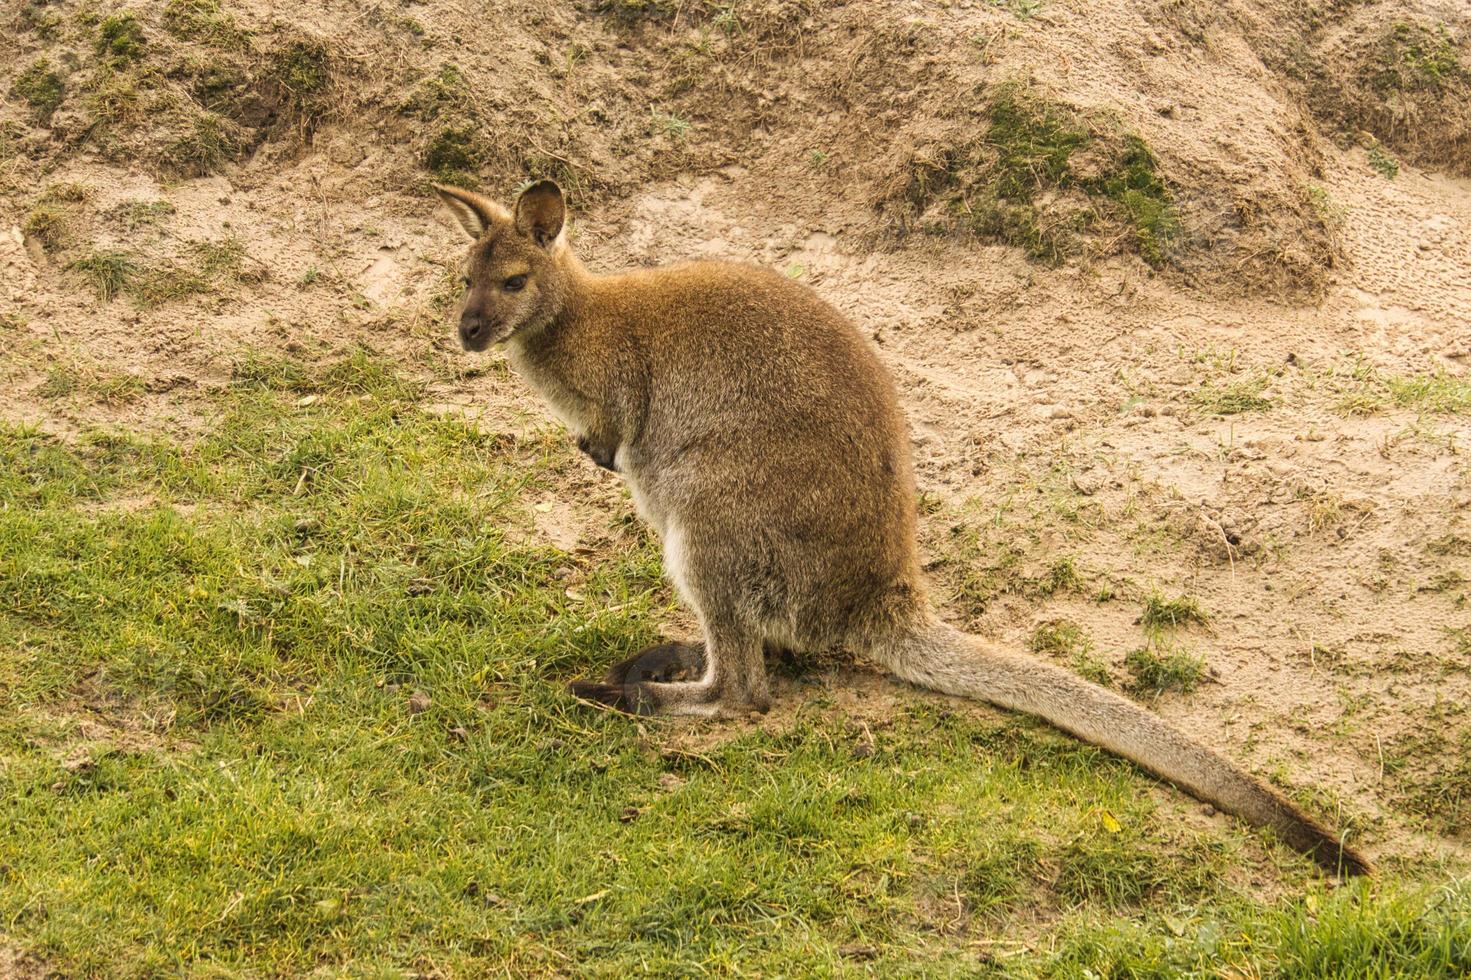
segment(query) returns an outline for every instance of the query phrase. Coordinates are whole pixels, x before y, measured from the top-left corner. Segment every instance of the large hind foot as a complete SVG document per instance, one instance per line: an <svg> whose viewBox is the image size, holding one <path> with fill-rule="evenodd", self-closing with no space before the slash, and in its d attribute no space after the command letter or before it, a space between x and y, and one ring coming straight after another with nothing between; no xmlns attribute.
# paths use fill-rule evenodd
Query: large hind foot
<svg viewBox="0 0 1471 980"><path fill-rule="evenodd" d="M714 654L708 644L671 642L655 645L612 667L602 681L575 681L570 686L571 693L584 700L634 714L656 714L741 717L752 711L765 712L770 702L760 645L738 637L724 644L725 655L718 654L723 647L717 643Z"/></svg>
<svg viewBox="0 0 1471 980"><path fill-rule="evenodd" d="M604 677L604 684L622 684L646 682L669 683L684 681L698 681L704 676L706 665L704 643L668 641L648 647L611 667Z"/></svg>
<svg viewBox="0 0 1471 980"><path fill-rule="evenodd" d="M646 648L609 668L602 681L582 680L573 682L568 686L572 694L581 699L633 714L649 714L668 709L667 698L660 698L658 691L668 691L648 686L675 684L687 690L704 676L706 665L705 651L702 643L667 641Z"/></svg>
<svg viewBox="0 0 1471 980"><path fill-rule="evenodd" d="M711 679L692 682L638 682L619 684L591 681L574 681L569 686L570 692L582 700L636 715L662 715L735 718L746 717L752 712L766 712L770 702L764 695L757 697L747 692L737 696L721 691Z"/></svg>

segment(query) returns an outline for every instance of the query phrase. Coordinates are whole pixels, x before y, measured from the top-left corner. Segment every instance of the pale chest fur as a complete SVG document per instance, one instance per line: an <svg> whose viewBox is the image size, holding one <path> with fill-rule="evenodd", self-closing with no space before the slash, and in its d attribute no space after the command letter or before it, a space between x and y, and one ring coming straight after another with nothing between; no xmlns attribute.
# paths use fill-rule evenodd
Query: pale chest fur
<svg viewBox="0 0 1471 980"><path fill-rule="evenodd" d="M514 339L506 347L507 358L512 368L542 397L552 414L569 429L576 438L588 434L589 408L582 398L562 384L555 372L547 370ZM629 487L636 507L641 517L663 537L667 526L665 508L641 486L638 462L625 444L615 448L614 466Z"/></svg>
<svg viewBox="0 0 1471 980"><path fill-rule="evenodd" d="M506 348L507 359L513 369L542 397L552 414L576 436L584 436L588 430L587 420L590 414L582 399L562 384L555 372L547 370L520 345L513 338Z"/></svg>

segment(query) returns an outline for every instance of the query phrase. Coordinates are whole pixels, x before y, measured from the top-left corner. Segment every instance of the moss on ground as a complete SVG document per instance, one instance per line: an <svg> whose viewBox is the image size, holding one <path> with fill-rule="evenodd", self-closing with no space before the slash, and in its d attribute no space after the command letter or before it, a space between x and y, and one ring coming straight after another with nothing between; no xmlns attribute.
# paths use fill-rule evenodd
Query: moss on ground
<svg viewBox="0 0 1471 980"><path fill-rule="evenodd" d="M44 123L49 121L64 99L66 88L63 78L52 66L48 59L43 57L35 60L15 78L10 91L12 95L24 101L32 110L40 121Z"/></svg>
<svg viewBox="0 0 1471 980"><path fill-rule="evenodd" d="M1162 266L1180 227L1171 192L1160 175L1158 161L1142 137L1050 101L1020 85L1011 82L999 88L989 107L989 123L982 138L913 164L905 194L915 213L923 213L935 202L943 202L953 223L978 235L1018 246L1034 257L1055 265L1081 250L1084 234L1112 227L1123 228L1131 249L1153 266Z"/></svg>

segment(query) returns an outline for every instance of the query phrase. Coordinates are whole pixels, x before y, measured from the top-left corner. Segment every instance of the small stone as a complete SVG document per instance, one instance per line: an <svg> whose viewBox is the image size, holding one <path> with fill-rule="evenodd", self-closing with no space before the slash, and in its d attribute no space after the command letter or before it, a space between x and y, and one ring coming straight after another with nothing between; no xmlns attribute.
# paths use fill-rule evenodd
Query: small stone
<svg viewBox="0 0 1471 980"><path fill-rule="evenodd" d="M461 726L454 726L449 729L448 733L452 740L459 742L465 742L468 738L468 730Z"/></svg>
<svg viewBox="0 0 1471 980"><path fill-rule="evenodd" d="M1217 812L1215 807L1209 804L1204 804L1201 808L1201 813L1207 817L1213 817Z"/></svg>
<svg viewBox="0 0 1471 980"><path fill-rule="evenodd" d="M640 811L638 807L632 806L627 806L621 812L618 820L622 823L630 823L637 819L640 815Z"/></svg>
<svg viewBox="0 0 1471 980"><path fill-rule="evenodd" d="M413 692L410 696L408 702L409 711L414 714L420 714L428 710L432 703L430 696L422 690Z"/></svg>

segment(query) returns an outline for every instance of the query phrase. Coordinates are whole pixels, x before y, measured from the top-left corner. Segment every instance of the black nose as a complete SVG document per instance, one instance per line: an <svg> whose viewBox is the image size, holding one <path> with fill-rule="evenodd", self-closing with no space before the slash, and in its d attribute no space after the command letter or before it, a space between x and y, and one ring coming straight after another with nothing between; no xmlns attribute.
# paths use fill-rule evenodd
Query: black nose
<svg viewBox="0 0 1471 980"><path fill-rule="evenodd" d="M463 343L468 344L477 340L485 331L485 321L477 315L467 313L461 316L459 331Z"/></svg>

